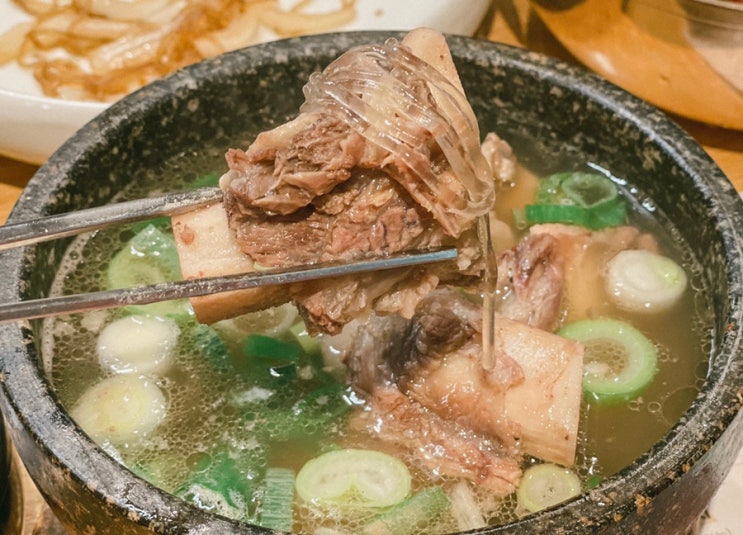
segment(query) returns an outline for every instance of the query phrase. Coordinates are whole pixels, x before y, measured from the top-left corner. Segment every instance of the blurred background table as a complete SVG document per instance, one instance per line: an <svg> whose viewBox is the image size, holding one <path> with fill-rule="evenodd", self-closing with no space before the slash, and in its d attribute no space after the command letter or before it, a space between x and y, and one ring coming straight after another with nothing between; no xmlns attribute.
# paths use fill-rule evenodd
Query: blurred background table
<svg viewBox="0 0 743 535"><path fill-rule="evenodd" d="M628 19L621 9L622 0L585 0L581 2L529 2L525 0L494 0L492 10L480 31L478 36L511 45L525 47L570 62L592 66L589 57L594 57L597 51L605 53L606 47L617 46L623 47L623 59L634 54L639 62L652 46L667 47L669 43L659 41ZM743 131L723 128L672 114L672 118L700 143L726 174L739 191L743 191ZM21 466L17 466L23 498L23 534L49 535L61 533ZM39 167L0 156L0 224L5 221L26 184ZM582 48L579 31L568 40L555 38L555 33L566 24L576 24L575 17L580 17L591 4L596 4L598 11L592 11L592 16L598 16L601 23L614 22L621 30L621 40L613 44L604 40L592 38L584 41L586 49ZM547 5L561 4L574 6L566 9L552 10ZM631 89L634 83L630 80L624 87ZM690 84L704 83L699 80L689 80Z"/></svg>
<svg viewBox="0 0 743 535"><path fill-rule="evenodd" d="M38 167L33 165L10 159L6 157L0 156L0 223L4 223L12 208L18 199L23 188Z"/></svg>

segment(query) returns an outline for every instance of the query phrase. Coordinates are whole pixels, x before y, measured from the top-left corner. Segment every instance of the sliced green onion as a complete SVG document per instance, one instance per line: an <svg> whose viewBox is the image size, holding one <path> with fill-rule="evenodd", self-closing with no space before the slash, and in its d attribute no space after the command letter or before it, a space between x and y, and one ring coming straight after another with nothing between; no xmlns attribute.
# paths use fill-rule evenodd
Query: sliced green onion
<svg viewBox="0 0 743 535"><path fill-rule="evenodd" d="M610 299L620 308L627 311L651 314L668 310L678 302L686 290L687 278L683 269L674 261L666 257L647 250L626 250L619 253L607 263L605 287Z"/></svg>
<svg viewBox="0 0 743 535"><path fill-rule="evenodd" d="M626 218L626 207L615 184L607 177L597 173L574 172L576 173L558 173L542 180L536 194L534 204L525 206L525 214L528 224L549 223L561 223L574 224L596 229L623 224Z"/></svg>
<svg viewBox="0 0 743 535"><path fill-rule="evenodd" d="M529 224L525 211L525 208L513 208L512 213L513 223L515 228L521 230L528 228Z"/></svg>
<svg viewBox="0 0 743 535"><path fill-rule="evenodd" d="M231 355L228 347L213 327L204 324L197 323L187 332L191 339L191 346L198 351L202 358L209 362L213 369L222 372L230 370L233 368Z"/></svg>
<svg viewBox="0 0 743 535"><path fill-rule="evenodd" d="M102 367L118 374L131 373L154 375L166 373L172 364L174 351L180 335L180 330L175 320L165 317L142 315L128 315L115 320L104 327L99 334L96 343L96 350L99 362Z"/></svg>
<svg viewBox="0 0 743 535"><path fill-rule="evenodd" d="M296 321L298 313L296 306L291 303L281 305L223 320L213 324L213 326L225 340L232 344L241 345L248 334L262 334L268 336L279 336L284 334Z"/></svg>
<svg viewBox="0 0 743 535"><path fill-rule="evenodd" d="M601 205L614 200L618 195L618 191L616 185L604 176L597 174L579 173L570 173L561 183L561 189L565 196L571 200L577 205L585 208L589 208Z"/></svg>
<svg viewBox="0 0 743 535"><path fill-rule="evenodd" d="M588 212L583 208L573 205L549 204L535 204L525 206L525 212L526 218L529 224L551 223L555 222L588 226L589 220Z"/></svg>
<svg viewBox="0 0 743 535"><path fill-rule="evenodd" d="M597 207L590 209L589 221L587 227L593 229L602 229L602 228L619 226L625 223L627 212L626 204L618 197L611 201Z"/></svg>
<svg viewBox="0 0 743 535"><path fill-rule="evenodd" d="M573 204L564 200L564 195L561 190L561 183L572 173L569 172L565 173L559 173L551 175L540 180L538 188L536 192L535 199L535 204Z"/></svg>
<svg viewBox="0 0 743 535"><path fill-rule="evenodd" d="M590 319L576 322L563 327L557 334L583 343L585 348L583 384L583 391L598 403L612 403L634 399L651 383L657 371L657 350L651 341L638 330L626 322L610 319Z"/></svg>
<svg viewBox="0 0 743 535"><path fill-rule="evenodd" d="M146 437L164 421L168 410L167 398L158 385L152 380L137 374L122 374L106 378L89 388L77 401L70 412L77 424L97 442L101 443L107 440L117 445L140 440Z"/></svg>
<svg viewBox="0 0 743 535"><path fill-rule="evenodd" d="M257 334L251 334L246 337L243 347L243 350L246 356L280 364L295 363L299 361L302 353L301 348L293 344L268 336Z"/></svg>
<svg viewBox="0 0 743 535"><path fill-rule="evenodd" d="M458 527L462 531L477 529L487 526L487 523L480 508L477 503L473 492L466 480L461 480L454 485L449 493L449 498L451 505L452 514L456 518Z"/></svg>
<svg viewBox="0 0 743 535"><path fill-rule="evenodd" d="M292 412L298 417L315 420L318 427L323 428L328 425L339 416L348 412L350 405L345 401L345 397L348 393L348 388L344 385L340 383L332 383L318 388L304 396L293 405Z"/></svg>
<svg viewBox="0 0 743 535"><path fill-rule="evenodd" d="M321 354L321 345L319 337L314 337L309 334L303 321L299 321L292 326L289 330L293 337L302 348L306 354L311 355Z"/></svg>
<svg viewBox="0 0 743 535"><path fill-rule="evenodd" d="M174 494L202 509L234 518L242 517L247 511L249 499L252 494L252 478L247 474L242 472L238 466L237 461L226 451L219 451L213 454L203 454L199 462L195 464L188 478L175 490Z"/></svg>
<svg viewBox="0 0 743 535"><path fill-rule="evenodd" d="M176 246L173 237L153 224L149 224L140 231L111 259L107 271L107 280L109 289L129 288L178 280L182 278ZM129 311L156 315L169 315L180 316L194 314L187 298L144 305L133 305L126 307Z"/></svg>
<svg viewBox="0 0 743 535"><path fill-rule="evenodd" d="M347 387L343 384L335 382L320 387L303 396L288 409L272 411L266 413L265 429L270 432L271 439L277 441L301 440L324 433L344 415L350 411L351 405L346 401Z"/></svg>
<svg viewBox="0 0 743 535"><path fill-rule="evenodd" d="M298 495L305 501L318 504L327 503L357 507L388 507L402 501L409 494L411 483L411 476L405 464L390 455L375 450L343 449L330 451L308 461L297 474L296 487Z"/></svg>
<svg viewBox="0 0 743 535"><path fill-rule="evenodd" d="M265 490L258 518L258 524L266 528L288 532L292 530L293 518L293 506L295 479L294 471L290 469L271 467L266 470L264 481Z"/></svg>
<svg viewBox="0 0 743 535"><path fill-rule="evenodd" d="M428 533L436 520L449 506L449 500L445 492L439 486L425 489L381 514L373 521L362 529L363 535L409 535L413 533Z"/></svg>
<svg viewBox="0 0 743 535"><path fill-rule="evenodd" d="M517 491L517 498L519 506L530 513L536 512L558 504L580 494L581 490L580 480L576 474L569 469L550 463L545 463L532 466L525 470Z"/></svg>

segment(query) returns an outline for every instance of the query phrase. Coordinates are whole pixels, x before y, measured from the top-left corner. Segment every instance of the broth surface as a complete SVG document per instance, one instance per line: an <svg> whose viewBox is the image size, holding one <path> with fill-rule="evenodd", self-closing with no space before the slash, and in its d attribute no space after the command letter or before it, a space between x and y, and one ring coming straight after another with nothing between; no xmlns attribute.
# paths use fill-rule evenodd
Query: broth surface
<svg viewBox="0 0 743 535"><path fill-rule="evenodd" d="M396 451L389 445L349 428L342 416L323 428L303 424L296 430L292 421L273 420L273 415L293 406L333 381L316 371L316 362L306 355L293 374L268 379L240 356L239 346L228 340L222 340L230 355L208 356L214 339L191 319L180 319L181 334L175 352L175 366L155 379L168 400L167 418L152 436L126 444L102 444L105 449L136 473L169 492L178 493L194 473L210 474L227 457L234 463L258 498L256 502L226 504L219 512L250 521L260 497L258 479L267 466L281 466L298 471L305 462L323 452L341 446L384 450L405 461L413 476L413 491L433 485L451 486L453 482L441 478L433 481L416 469L407 452ZM692 402L705 377L709 345L705 333L709 332L708 306L689 250L675 246L675 229L638 206L633 206L631 223L656 236L663 252L685 267L691 288L671 313L654 318L624 313L599 297L596 307L604 314L634 324L655 343L659 352L659 372L650 387L634 402L608 406L583 401L576 468L585 491L630 464L666 434ZM43 352L46 370L63 405L70 409L87 389L108 375L99 366L95 345L99 330L124 313L116 310L53 318L45 322ZM105 289L105 272L113 255L135 234L131 227L100 231L90 238L80 237L70 247L57 276L53 294L78 293ZM135 180L118 200L187 188L207 172L222 172L222 150L213 148L203 153L186 154ZM318 527L332 527L346 533L357 533L374 515L360 510L352 514L305 505L295 498L294 531L313 534ZM512 209L523 205L532 193L539 170L520 169L519 185L498 192L496 212L502 220L513 224ZM491 525L515 520L519 514L514 496L497 500L481 489L474 489L475 498ZM435 525L422 525L417 533L458 532L456 521L448 517ZM361 402L349 390L343 394L351 411ZM565 321L574 319L568 302ZM517 155L528 148L515 147ZM525 466L536 461L525 458Z"/></svg>

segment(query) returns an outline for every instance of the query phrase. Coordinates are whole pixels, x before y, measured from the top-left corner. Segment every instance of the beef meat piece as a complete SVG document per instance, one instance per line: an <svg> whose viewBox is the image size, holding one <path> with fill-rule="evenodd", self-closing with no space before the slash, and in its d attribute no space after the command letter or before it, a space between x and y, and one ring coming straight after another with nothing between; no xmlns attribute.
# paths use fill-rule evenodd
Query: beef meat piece
<svg viewBox="0 0 743 535"><path fill-rule="evenodd" d="M226 156L229 169L221 183L226 195L226 205L229 211L247 216L262 215L288 215L308 205L315 197L331 191L334 186L347 180L355 166L370 168L378 166L379 160L366 153L367 142L340 120L329 115L317 113L300 114L296 119L272 130L259 134L248 150L230 149Z"/></svg>
<svg viewBox="0 0 743 535"><path fill-rule="evenodd" d="M528 325L521 318L511 319L496 314L494 321L494 369L484 370L482 362L482 336L480 330L482 307L462 296L461 292L443 287L434 291L420 303L402 350L414 357L405 361L402 370L392 362L391 371L397 375L394 381L409 398L445 420L455 422L473 432L498 441L506 452L515 456L524 452L548 461L569 465L574 462L581 397L583 349L581 344Z"/></svg>
<svg viewBox="0 0 743 535"><path fill-rule="evenodd" d="M475 227L477 218L486 216L494 203L493 173L482 152L478 122L466 98L443 34L420 28L409 33L402 41L353 48L310 79L303 89L306 98L295 119L260 134L246 150L232 149L225 154L229 169L220 180L226 224L211 210L172 218L185 277L232 273L235 266L247 266L243 271L379 257L407 250L455 246L460 254L455 261L422 269L380 273L360 284L347 279L299 285L269 295L271 301L259 301L264 292L244 292L191 300L198 319L208 322L294 300L311 332L337 332L347 321L370 312L412 314L417 302L441 281L474 284L482 274L484 264ZM214 233L229 231L236 246L213 263L208 247ZM499 143L489 157L503 173L512 157L505 144ZM248 260L234 259L233 249Z"/></svg>
<svg viewBox="0 0 743 535"><path fill-rule="evenodd" d="M515 176L516 170L516 160L510 145L493 132L489 132L485 137L481 145L482 152L493 172L494 178L498 183L505 184L511 183Z"/></svg>
<svg viewBox="0 0 743 535"><path fill-rule="evenodd" d="M508 447L514 447L518 440L517 432L502 414L503 404L502 396L509 387L524 379L520 367L506 354L499 350L494 370L485 370L482 365L481 327L482 321L481 308L452 287L441 287L432 291L420 302L413 318L407 321L395 316L374 317L356 332L356 339L347 359L351 384L373 394L378 385L394 385L432 412L446 419L453 419L463 424L465 428L497 438ZM446 397L446 403L440 403L438 397Z"/></svg>
<svg viewBox="0 0 743 535"><path fill-rule="evenodd" d="M559 323L564 279L564 256L560 253L558 240L546 233L526 235L514 248L505 251L498 256L497 294L498 299L496 310L504 316L551 332Z"/></svg>
<svg viewBox="0 0 743 535"><path fill-rule="evenodd" d="M373 310L410 316L418 300L441 280L454 282L479 276L482 266L479 243L475 229L466 230L457 238L448 235L430 213L412 199L409 193L385 171L378 152L340 121L323 114L303 114L296 120L260 135L247 152L232 150L228 155L230 170L220 182L225 192L224 203L230 225L241 251L262 267L283 267L329 262L349 261L413 250L455 245L460 252L456 263L413 270L398 270L351 278L340 278L295 286L290 292L311 331L335 333L353 318Z"/></svg>
<svg viewBox="0 0 743 535"><path fill-rule="evenodd" d="M443 273L444 277L453 280L457 274L456 270L441 265L438 269L431 267L419 267L389 270L383 275L376 273L369 273L332 279L324 279L296 285L292 290L292 296L307 324L308 331L313 334L317 332L338 333L347 323L356 318L368 316L371 311L410 317L421 298L438 285L440 278L437 273Z"/></svg>
<svg viewBox="0 0 743 535"><path fill-rule="evenodd" d="M266 267L280 267L334 261L346 261L367 256L378 256L411 249L436 247L455 244L454 240L443 233L432 217L413 201L405 191L385 174L374 170L355 170L349 178L330 192L318 196L298 211L285 215L270 215L260 211L241 212L243 206L230 195L225 198L225 205L242 251L259 264Z"/></svg>
<svg viewBox="0 0 743 535"><path fill-rule="evenodd" d="M629 249L643 249L658 252L658 243L654 237L631 226L612 227L594 231L575 225L551 223L531 226L530 231L531 237L548 236L557 243L555 249L563 261L564 281L562 290L564 305L573 320L607 315L612 313L610 301L601 301L594 297L604 292L604 274L606 270L606 265L618 252Z"/></svg>
<svg viewBox="0 0 743 535"><path fill-rule="evenodd" d="M449 286L443 286L434 290L435 282L419 297L407 304L415 308L403 316L412 320L395 317L372 317L364 328L356 334L358 347L366 345L369 349L353 351L367 361L375 355L376 361L370 369L354 368L360 364L352 359L349 363L352 380L358 386L371 392L374 385L383 382L398 382L404 375L404 366L417 366L422 357L439 357L456 351L474 339L481 337L482 311L480 306ZM558 241L548 233L525 236L516 246L497 255L498 280L497 294L500 298L496 311L499 315L545 330L551 330L558 318L561 301L564 262L558 248ZM373 284L371 279L358 281L358 285ZM415 277L401 277L401 280L420 279L422 274ZM358 289L354 287L346 292L354 296ZM507 367L502 370L506 377L511 373ZM321 297L321 302L330 299L330 295ZM311 288L308 293L315 294L318 288ZM504 379L504 384L518 379ZM335 296L342 301L344 296ZM508 361L500 360L502 365Z"/></svg>

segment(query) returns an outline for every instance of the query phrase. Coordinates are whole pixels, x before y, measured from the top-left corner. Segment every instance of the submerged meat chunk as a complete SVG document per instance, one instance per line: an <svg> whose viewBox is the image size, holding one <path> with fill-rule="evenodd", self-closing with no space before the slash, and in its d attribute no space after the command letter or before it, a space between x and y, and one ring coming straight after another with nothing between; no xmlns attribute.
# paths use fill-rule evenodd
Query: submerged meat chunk
<svg viewBox="0 0 743 535"><path fill-rule="evenodd" d="M494 132L489 132L485 137L481 145L482 151L485 158L488 162L493 172L494 179L500 183L510 183L514 178L516 171L516 159L512 149L508 143L502 139Z"/></svg>
<svg viewBox="0 0 743 535"><path fill-rule="evenodd" d="M551 332L557 325L561 308L564 277L564 256L560 253L558 240L546 232L525 236L514 248L505 251L498 256L497 294L499 298L497 309L502 315Z"/></svg>
<svg viewBox="0 0 743 535"><path fill-rule="evenodd" d="M509 388L523 381L523 372L518 364L506 353L499 351L496 360L496 370L484 370L481 358L482 346L472 341L458 350L436 358L431 358L423 364L411 369L403 385L404 391L414 400L446 420L453 420L470 430L498 440L508 453L519 454L520 427L506 416L504 397Z"/></svg>
<svg viewBox="0 0 743 535"><path fill-rule="evenodd" d="M518 318L514 320L500 316L495 317L495 368L486 371L482 366L481 308L450 288L441 288L431 293L421 304L412 322L411 333L417 342L416 364L406 364L406 372L396 381L410 397L445 419L453 419L470 429L498 439L509 452L523 451L563 464L572 464L575 450L581 391L582 346L525 324ZM446 315L449 342L444 342L444 331L434 334L441 343L427 345L430 349L422 353L423 346L417 341L430 337L430 329L438 327L436 318ZM512 395L518 392L519 401Z"/></svg>
<svg viewBox="0 0 743 535"><path fill-rule="evenodd" d="M481 307L453 288L440 287L428 294L420 303L412 319L374 316L356 330L354 343L346 355L350 381L367 401L369 409L362 418L370 433L384 440L402 443L409 439L416 449L423 442L433 449L438 445L444 452L452 448L449 439L461 446L459 440L466 436L468 446L484 439L489 445L481 452L485 457L469 455L466 463L454 455L445 466L428 459L431 469L441 473L467 473L472 480L480 481L469 462L476 459L485 464L479 468L495 477L492 467L511 467L500 458L516 459L524 452L568 466L574 462L581 393L583 348L580 344L501 316L496 316L496 367L486 371L482 364ZM392 390L403 396L393 405L415 413L415 426L412 418L383 418ZM509 468L499 479L514 481Z"/></svg>
<svg viewBox="0 0 743 535"><path fill-rule="evenodd" d="M497 495L504 496L513 492L517 487L521 474L519 463L514 457L506 455L498 443L482 435L476 434L453 421L444 420L409 398L393 387L383 387L376 390L370 400L368 409L353 416L352 425L360 429L373 430L375 437L415 453L414 460L424 469L435 475L466 478Z"/></svg>

